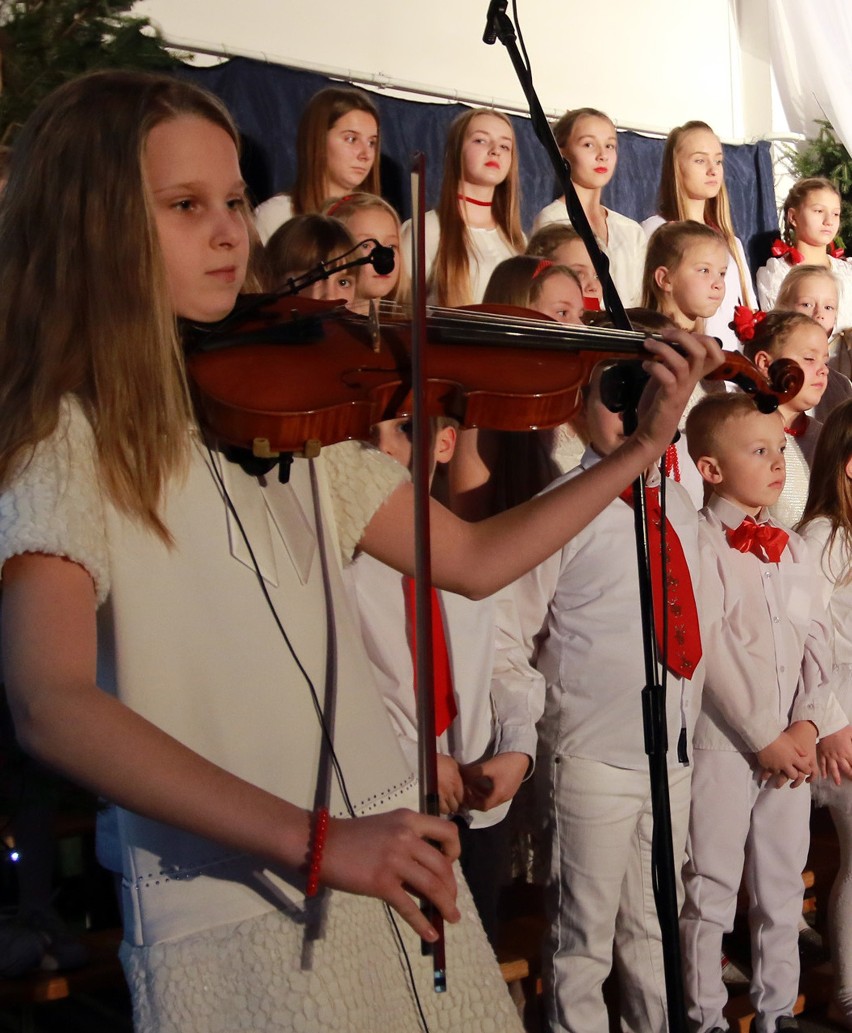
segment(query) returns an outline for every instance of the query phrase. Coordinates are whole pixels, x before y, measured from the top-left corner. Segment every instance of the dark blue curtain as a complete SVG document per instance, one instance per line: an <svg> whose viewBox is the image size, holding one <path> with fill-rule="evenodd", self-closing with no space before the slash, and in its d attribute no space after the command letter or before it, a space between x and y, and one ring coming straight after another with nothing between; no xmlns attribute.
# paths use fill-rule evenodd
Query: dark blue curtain
<svg viewBox="0 0 852 1033"><path fill-rule="evenodd" d="M227 105L237 121L245 143L244 173L256 203L290 186L295 175L295 138L297 122L307 101L316 92L333 81L323 76L237 57L214 68L187 68L185 75L217 94ZM427 159L427 201L431 207L438 197L446 129L463 106L401 100L370 92L381 114L382 130L381 176L384 194L405 219L409 216L408 169L410 154L422 149ZM737 234L742 239L753 272L765 263L777 223L769 143L762 141L754 145L725 146L725 172ZM618 169L603 198L607 206L639 221L654 213L664 141L629 132L620 132ZM527 232L536 213L557 194L551 167L526 118L514 118L521 172L523 222Z"/></svg>

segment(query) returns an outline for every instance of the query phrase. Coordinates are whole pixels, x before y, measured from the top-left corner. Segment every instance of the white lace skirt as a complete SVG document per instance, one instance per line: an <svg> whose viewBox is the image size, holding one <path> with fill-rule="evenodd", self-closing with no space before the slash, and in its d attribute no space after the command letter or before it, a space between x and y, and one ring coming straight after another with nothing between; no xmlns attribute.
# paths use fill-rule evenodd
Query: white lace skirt
<svg viewBox="0 0 852 1033"><path fill-rule="evenodd" d="M341 893L330 893L324 938L314 942L311 969L302 967L303 925L278 911L150 947L121 946L121 955L134 1004L136 1033L281 1033L285 1031L365 1033L420 1033L421 1027L405 964L383 906L375 900ZM398 921L417 983L418 992L432 1033L521 1033L522 1028L464 882L459 879L460 924L446 927L447 993L437 995L432 988L432 960L420 955L420 942L405 923Z"/></svg>

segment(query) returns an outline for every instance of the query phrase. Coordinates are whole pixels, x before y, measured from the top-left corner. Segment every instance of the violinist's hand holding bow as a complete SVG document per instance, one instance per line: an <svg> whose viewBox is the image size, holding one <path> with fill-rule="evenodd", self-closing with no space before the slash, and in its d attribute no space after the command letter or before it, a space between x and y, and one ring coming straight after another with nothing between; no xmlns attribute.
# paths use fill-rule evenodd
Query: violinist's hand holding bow
<svg viewBox="0 0 852 1033"><path fill-rule="evenodd" d="M455 825L442 819L402 809L353 819L331 819L324 848L320 879L321 883L337 889L379 898L391 905L422 939L433 942L438 934L422 913L412 893L431 901L448 922L457 922L461 916L456 906L456 885L451 863L459 856L458 834Z"/></svg>
<svg viewBox="0 0 852 1033"><path fill-rule="evenodd" d="M699 380L722 364L724 357L717 341L707 336L691 334L684 330L671 328L660 332L669 344L649 338L644 344L653 357L644 361L643 367L651 378L641 397L638 412L638 424L634 438L649 450L649 463L659 457L675 437L685 406Z"/></svg>

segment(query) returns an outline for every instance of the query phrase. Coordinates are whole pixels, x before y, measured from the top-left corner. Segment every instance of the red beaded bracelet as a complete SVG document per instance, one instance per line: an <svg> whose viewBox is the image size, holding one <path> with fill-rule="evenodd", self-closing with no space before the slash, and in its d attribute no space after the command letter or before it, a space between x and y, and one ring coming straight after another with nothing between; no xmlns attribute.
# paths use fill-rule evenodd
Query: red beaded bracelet
<svg viewBox="0 0 852 1033"><path fill-rule="evenodd" d="M310 853L308 875L306 889L306 897L314 897L319 891L319 876L324 848L329 824L329 812L327 807L320 807L314 813L314 822L312 844Z"/></svg>

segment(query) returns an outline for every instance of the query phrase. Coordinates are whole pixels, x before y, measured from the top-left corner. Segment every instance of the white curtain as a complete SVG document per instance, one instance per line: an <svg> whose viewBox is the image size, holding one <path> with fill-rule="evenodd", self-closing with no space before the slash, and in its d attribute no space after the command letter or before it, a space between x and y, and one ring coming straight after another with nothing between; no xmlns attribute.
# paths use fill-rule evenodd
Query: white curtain
<svg viewBox="0 0 852 1033"><path fill-rule="evenodd" d="M812 137L818 132L813 119L827 118L848 150L852 151L852 2L848 0L768 0L768 12L771 62L790 130Z"/></svg>

